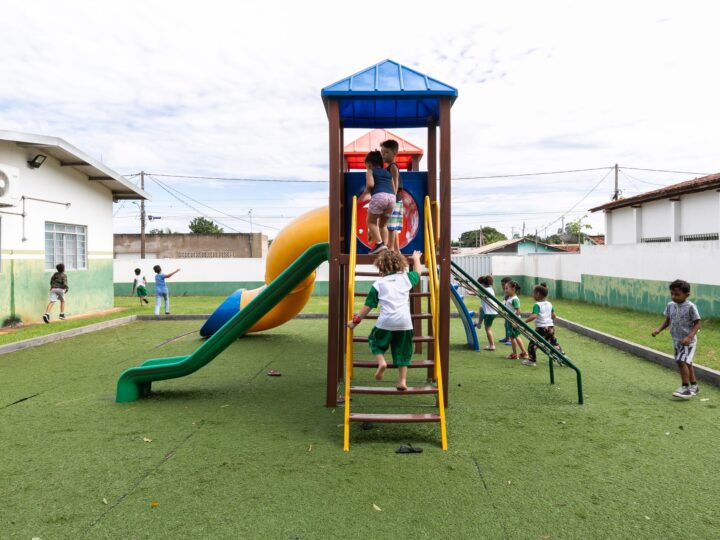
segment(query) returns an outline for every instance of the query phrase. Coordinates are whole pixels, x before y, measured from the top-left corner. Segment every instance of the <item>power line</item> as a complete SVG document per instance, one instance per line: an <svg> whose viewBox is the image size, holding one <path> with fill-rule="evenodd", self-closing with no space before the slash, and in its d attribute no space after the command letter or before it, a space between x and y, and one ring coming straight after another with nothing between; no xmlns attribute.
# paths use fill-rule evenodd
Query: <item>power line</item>
<svg viewBox="0 0 720 540"><path fill-rule="evenodd" d="M248 182L254 182L267 183L271 182L290 183L330 183L326 180L316 180L294 179L266 179L252 178L230 177L222 177L202 176L190 175L172 174L150 173L146 173L158 177L191 179L227 181Z"/></svg>
<svg viewBox="0 0 720 540"><path fill-rule="evenodd" d="M451 180L464 180L487 179L495 179L504 178L521 177L545 175L560 174L582 172L605 170L612 167L599 167L597 168L576 169L570 170L565 170L541 172L523 173L514 174L494 175L463 177L451 178Z"/></svg>
<svg viewBox="0 0 720 540"><path fill-rule="evenodd" d="M627 167L620 167L623 169L644 171L655 172L669 173L686 174L705 176L712 173L697 172L681 171L672 170L654 169L647 168Z"/></svg>

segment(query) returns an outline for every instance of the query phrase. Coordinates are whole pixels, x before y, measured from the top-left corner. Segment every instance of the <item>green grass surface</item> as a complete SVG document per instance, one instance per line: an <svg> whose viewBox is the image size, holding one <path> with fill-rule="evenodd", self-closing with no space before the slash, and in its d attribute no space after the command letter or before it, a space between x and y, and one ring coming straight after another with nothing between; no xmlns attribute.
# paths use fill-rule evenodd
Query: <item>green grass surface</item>
<svg viewBox="0 0 720 540"><path fill-rule="evenodd" d="M342 409L324 409L326 321L303 320L239 340L211 364L189 377L155 383L152 398L120 405L114 403L115 382L122 370L153 357L185 354L198 347L197 321L139 322L0 357L0 454L0 538L273 538L285 539L366 538L649 539L678 537L715 538L720 525L714 502L720 497L716 457L720 436L717 420L718 390L703 385L701 395L688 402L674 402L669 394L679 384L676 373L560 329L559 337L570 357L584 370L587 404L576 405L574 377L567 368L557 370L558 385L548 385L547 364L531 369L503 359L507 347L490 354L466 351L461 325L453 320L449 421L449 452L442 452L436 425L381 425L367 431L353 425L350 453L342 453ZM405 442L424 447L424 454L396 455L393 450ZM428 397L404 396L397 401L431 403ZM370 370L358 370L358 381L369 380ZM281 371L283 377L266 377L269 368ZM366 402L362 395L352 402L355 408Z"/></svg>
<svg viewBox="0 0 720 540"><path fill-rule="evenodd" d="M673 351L671 338L668 329L654 339L650 333L661 324L664 318L661 313L653 314L618 308L609 308L577 301L550 298L559 317L572 321L672 355ZM698 345L695 359L697 363L720 371L720 319L703 319L701 330L698 336ZM523 311L530 311L533 301L528 295L521 298Z"/></svg>

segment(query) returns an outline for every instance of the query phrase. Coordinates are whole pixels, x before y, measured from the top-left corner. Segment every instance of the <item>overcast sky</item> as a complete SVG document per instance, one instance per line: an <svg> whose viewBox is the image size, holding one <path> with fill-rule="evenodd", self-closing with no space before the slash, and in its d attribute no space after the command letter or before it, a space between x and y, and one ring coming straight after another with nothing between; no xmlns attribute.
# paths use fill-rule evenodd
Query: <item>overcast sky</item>
<svg viewBox="0 0 720 540"><path fill-rule="evenodd" d="M458 2L400 1L367 4L343 2L225 2L131 1L123 2L3 0L2 5L0 63L0 128L62 137L124 175L144 171L167 174L327 181L327 120L320 96L321 88L389 57L457 88L460 94L453 108L453 178L620 166L708 173L720 171L716 157L720 131L717 13L713 2ZM509 235L514 230L557 229L560 216L577 205L567 218L574 219L610 198L613 190L612 172L588 195L607 170L555 175L453 181L453 238L480 225L492 225ZM232 230L248 231L251 212L254 230L273 236L291 217L327 203L327 183L254 183L157 177L171 187L199 202L185 201ZM147 213L163 218L150 224L182 232L196 213L150 180L145 188L154 196ZM695 176L627 170L620 175L620 187L627 196ZM139 231L138 207L116 205L116 232ZM425 147L424 130L395 130L415 144ZM595 232L604 232L600 215L589 217ZM346 142L365 131L350 130Z"/></svg>

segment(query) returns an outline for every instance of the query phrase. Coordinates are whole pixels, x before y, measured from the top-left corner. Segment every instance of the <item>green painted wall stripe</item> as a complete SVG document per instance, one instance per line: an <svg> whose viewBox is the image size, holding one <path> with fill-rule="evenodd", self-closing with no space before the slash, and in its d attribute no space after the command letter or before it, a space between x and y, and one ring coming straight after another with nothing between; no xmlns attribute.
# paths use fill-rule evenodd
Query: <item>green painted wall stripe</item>
<svg viewBox="0 0 720 540"><path fill-rule="evenodd" d="M32 250L10 249L5 249L0 252L5 255L20 254L27 254L44 255L46 251L42 250Z"/></svg>

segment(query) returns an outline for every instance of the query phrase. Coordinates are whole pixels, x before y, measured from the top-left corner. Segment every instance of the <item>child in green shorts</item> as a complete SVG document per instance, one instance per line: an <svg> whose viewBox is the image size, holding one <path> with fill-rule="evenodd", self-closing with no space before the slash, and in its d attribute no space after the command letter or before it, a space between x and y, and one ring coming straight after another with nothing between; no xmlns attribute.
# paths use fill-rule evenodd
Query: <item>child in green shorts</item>
<svg viewBox="0 0 720 540"><path fill-rule="evenodd" d="M415 250L412 255L414 271L406 272L407 262L404 256L392 250L385 250L379 254L374 263L382 277L373 284L369 292L364 306L347 324L350 329L355 328L370 311L379 305L381 310L376 323L369 336L369 346L378 364L374 379L382 381L387 365L384 354L390 347L394 365L398 367L398 381L396 388L403 391L407 389L407 369L410 364L413 353L413 326L410 312L409 295L411 290L420 280L421 252Z"/></svg>
<svg viewBox="0 0 720 540"><path fill-rule="evenodd" d="M148 295L146 286L147 284L145 276L141 276L141 269L139 268L134 269L135 277L133 283L133 289L132 294L137 295L140 300L141 307L143 303L147 304L150 302L146 299Z"/></svg>
<svg viewBox="0 0 720 540"><path fill-rule="evenodd" d="M529 357L522 340L520 336L520 330L513 324L509 324L509 336L513 352L506 359L528 359ZM507 297L504 304L517 315L520 316L520 302L517 294L520 290L520 286L516 281L512 280L505 284L505 293Z"/></svg>

